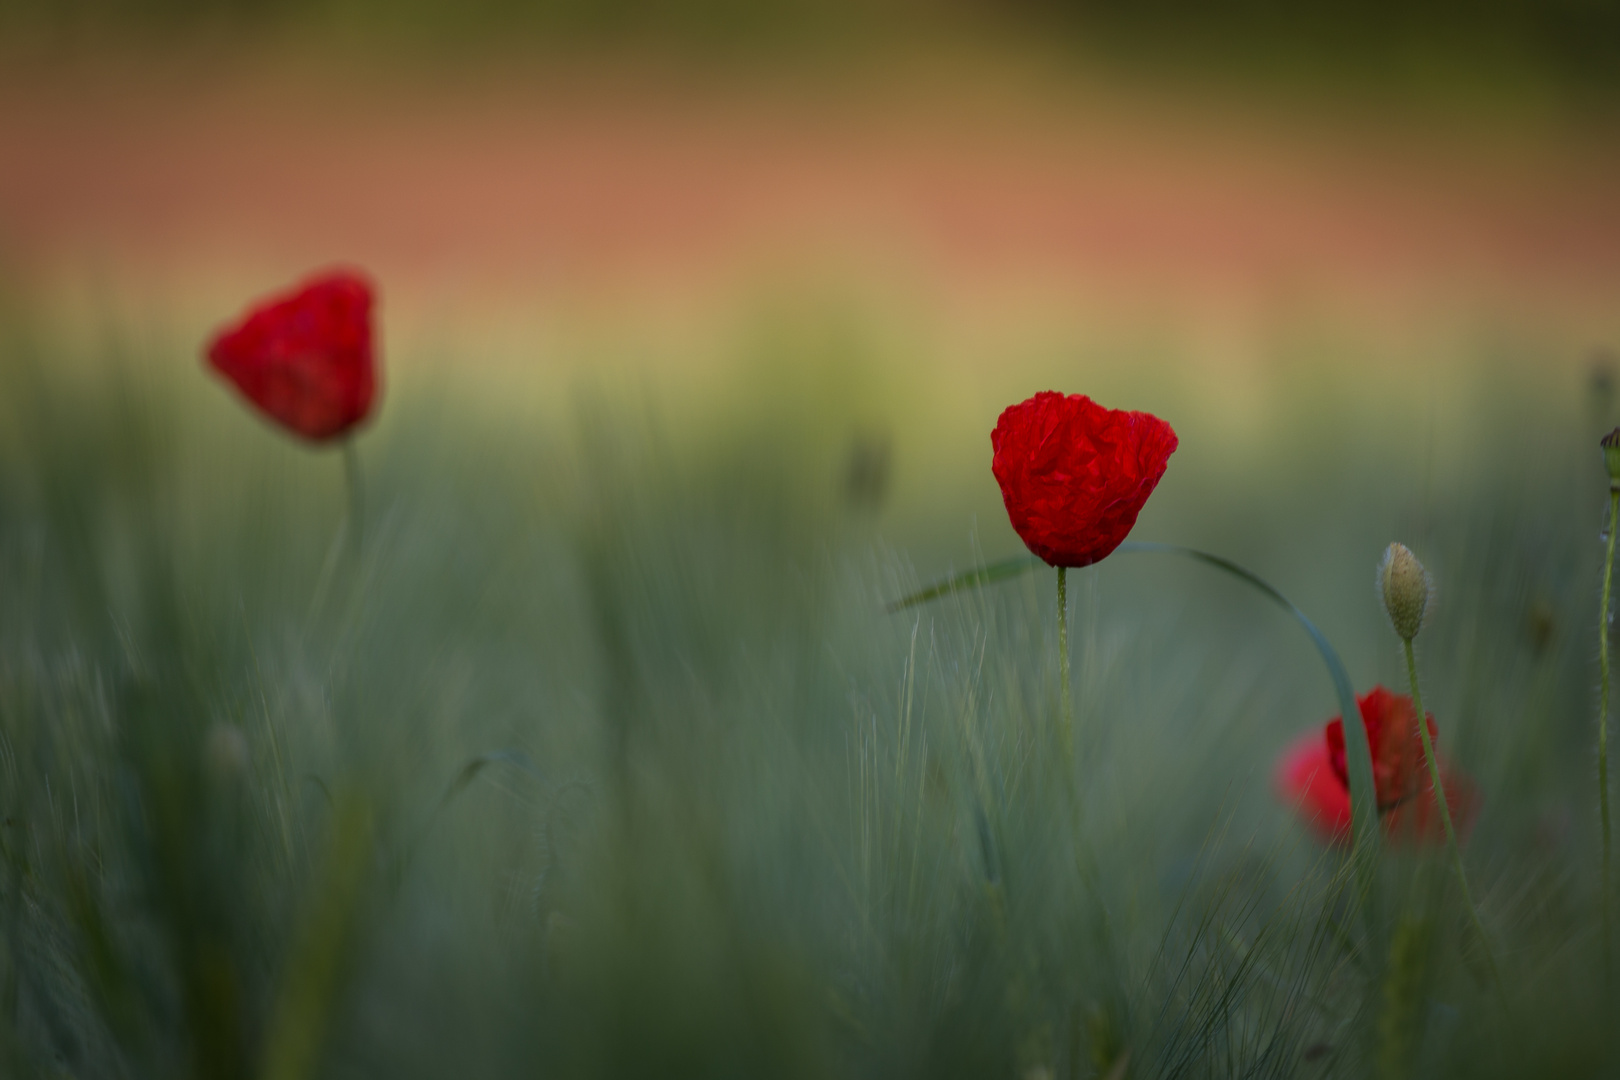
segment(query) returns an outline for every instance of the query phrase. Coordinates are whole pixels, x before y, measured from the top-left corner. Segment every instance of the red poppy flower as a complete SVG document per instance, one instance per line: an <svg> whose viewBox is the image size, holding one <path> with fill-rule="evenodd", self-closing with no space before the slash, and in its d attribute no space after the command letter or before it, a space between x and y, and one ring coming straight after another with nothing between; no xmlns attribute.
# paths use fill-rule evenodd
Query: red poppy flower
<svg viewBox="0 0 1620 1080"><path fill-rule="evenodd" d="M1376 799L1386 833L1427 842L1443 840L1444 834L1409 695L1396 695L1379 686L1357 700L1372 753ZM1275 778L1279 796L1296 807L1308 825L1325 841L1347 843L1352 820L1342 718L1336 716L1323 728L1304 735L1287 748L1280 759ZM1467 776L1440 758L1441 777L1455 828L1465 835L1478 809L1479 799ZM1439 736L1431 713L1426 719L1432 740Z"/></svg>
<svg viewBox="0 0 1620 1080"><path fill-rule="evenodd" d="M1065 395L1048 390L1003 411L991 435L993 451L992 470L1000 486L1011 523L1029 549L1053 567L1084 567L1105 558L1124 540L1163 473L1179 441L1169 424L1148 413L1107 409L1084 395Z"/></svg>
<svg viewBox="0 0 1620 1080"><path fill-rule="evenodd" d="M240 321L219 333L208 346L207 361L230 381L261 411L297 434L316 442L340 437L366 418L372 407L376 391L372 321L374 294L370 282L354 272L338 270L309 279L288 293L270 298L250 310Z"/></svg>

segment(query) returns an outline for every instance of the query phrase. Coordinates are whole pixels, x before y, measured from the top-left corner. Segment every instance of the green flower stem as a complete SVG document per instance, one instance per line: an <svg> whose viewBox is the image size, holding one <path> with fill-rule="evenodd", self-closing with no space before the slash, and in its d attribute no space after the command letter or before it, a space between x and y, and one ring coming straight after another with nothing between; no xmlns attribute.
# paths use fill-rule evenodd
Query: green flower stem
<svg viewBox="0 0 1620 1080"><path fill-rule="evenodd" d="M1061 693L1061 730L1060 734L1064 759L1069 768L1071 775L1075 761L1075 740L1071 685L1070 661L1067 626L1067 604L1066 567L1059 566L1057 570L1057 607Z"/></svg>
<svg viewBox="0 0 1620 1080"><path fill-rule="evenodd" d="M1610 652L1608 640L1610 619L1611 591L1617 527L1620 523L1620 488L1611 483L1604 569L1602 584L1599 633L1600 675L1600 705L1598 723L1598 769L1602 847L1600 879L1600 896L1604 954L1605 978L1609 978L1612 954L1611 875L1610 865L1611 837L1607 759L1607 721L1609 710L1610 678Z"/></svg>
<svg viewBox="0 0 1620 1080"><path fill-rule="evenodd" d="M349 505L348 513L349 517L348 526L354 554L358 560L363 548L364 524L364 492L360 462L354 439L350 437L344 439L342 452Z"/></svg>
<svg viewBox="0 0 1620 1080"><path fill-rule="evenodd" d="M1376 809L1375 786L1369 745L1364 725L1353 723L1345 725L1347 768L1352 814L1352 852L1365 922L1373 936L1382 935L1381 896L1379 886L1378 853L1382 844ZM1284 609L1308 635L1329 675L1342 715L1353 718L1359 715L1353 684L1341 658L1321 630L1295 605L1263 578L1224 557L1176 545L1128 540L1115 550L1120 554L1143 553L1176 555L1208 565L1250 586ZM891 613L965 590L973 590L1046 568L1047 564L1038 556L1024 554L944 578L888 604ZM1060 632L1066 636L1066 626L1060 623Z"/></svg>
<svg viewBox="0 0 1620 1080"><path fill-rule="evenodd" d="M1458 882L1476 933L1499 992L1503 987L1491 948L1470 893L1455 831L1427 724L1425 711L1422 701L1412 640L1404 639L1404 650L1419 734L1441 820L1453 861Z"/></svg>

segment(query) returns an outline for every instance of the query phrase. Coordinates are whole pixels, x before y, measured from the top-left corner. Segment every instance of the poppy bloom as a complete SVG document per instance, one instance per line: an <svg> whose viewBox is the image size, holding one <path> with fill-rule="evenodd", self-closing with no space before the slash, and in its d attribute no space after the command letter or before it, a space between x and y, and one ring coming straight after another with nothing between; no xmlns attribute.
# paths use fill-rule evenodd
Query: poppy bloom
<svg viewBox="0 0 1620 1080"><path fill-rule="evenodd" d="M369 415L376 393L372 315L375 294L369 281L353 271L337 270L309 279L287 293L270 298L250 309L241 320L217 334L208 347L207 358L213 368L231 381L254 406L286 428L312 441L327 441L346 434Z"/></svg>
<svg viewBox="0 0 1620 1080"><path fill-rule="evenodd" d="M1179 441L1170 425L1149 413L1107 409L1084 395L1065 395L1048 390L1003 411L991 435L993 451L992 470L1000 486L1011 524L1030 550L1053 567L1084 567L1105 558L1124 540L1163 473Z"/></svg>
<svg viewBox="0 0 1620 1080"><path fill-rule="evenodd" d="M1444 835L1410 697L1394 694L1379 685L1357 701L1371 750L1378 811L1387 835L1411 835L1425 842L1442 841ZM1309 826L1325 841L1347 843L1351 825L1351 807L1342 717L1334 717L1324 728L1311 731L1291 744L1281 756L1275 778L1279 797L1294 805ZM1466 776L1441 759L1439 763L1448 806L1459 831L1466 833L1480 801ZM1425 717L1432 740L1438 733L1431 713Z"/></svg>

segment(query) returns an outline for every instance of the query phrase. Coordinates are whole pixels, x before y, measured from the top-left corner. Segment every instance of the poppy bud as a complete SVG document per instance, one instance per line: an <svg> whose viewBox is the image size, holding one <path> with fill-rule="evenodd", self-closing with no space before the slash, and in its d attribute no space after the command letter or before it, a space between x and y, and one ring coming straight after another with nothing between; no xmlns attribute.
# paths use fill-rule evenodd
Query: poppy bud
<svg viewBox="0 0 1620 1080"><path fill-rule="evenodd" d="M1617 427L1599 441L1603 450L1605 464L1611 480L1611 489L1620 489L1620 427Z"/></svg>
<svg viewBox="0 0 1620 1080"><path fill-rule="evenodd" d="M1405 641L1411 641L1421 628L1430 593L1429 578L1422 564L1410 550L1400 543L1391 543L1387 549L1379 568L1379 581L1386 611L1397 634Z"/></svg>

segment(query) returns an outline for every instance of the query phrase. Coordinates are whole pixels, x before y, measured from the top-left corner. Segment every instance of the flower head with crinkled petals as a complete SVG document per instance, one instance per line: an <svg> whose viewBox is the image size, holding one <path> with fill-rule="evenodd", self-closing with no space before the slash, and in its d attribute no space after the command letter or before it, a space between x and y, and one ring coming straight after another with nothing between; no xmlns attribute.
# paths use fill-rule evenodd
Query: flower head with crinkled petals
<svg viewBox="0 0 1620 1080"><path fill-rule="evenodd" d="M1118 547L1133 527L1141 509L1163 475L1178 440L1170 425L1149 413L1109 409L1082 395L1065 395L1048 390L1003 411L991 435L993 454L992 470L1000 486L1011 524L1030 550L1053 567L1083 567L1099 561Z"/></svg>

